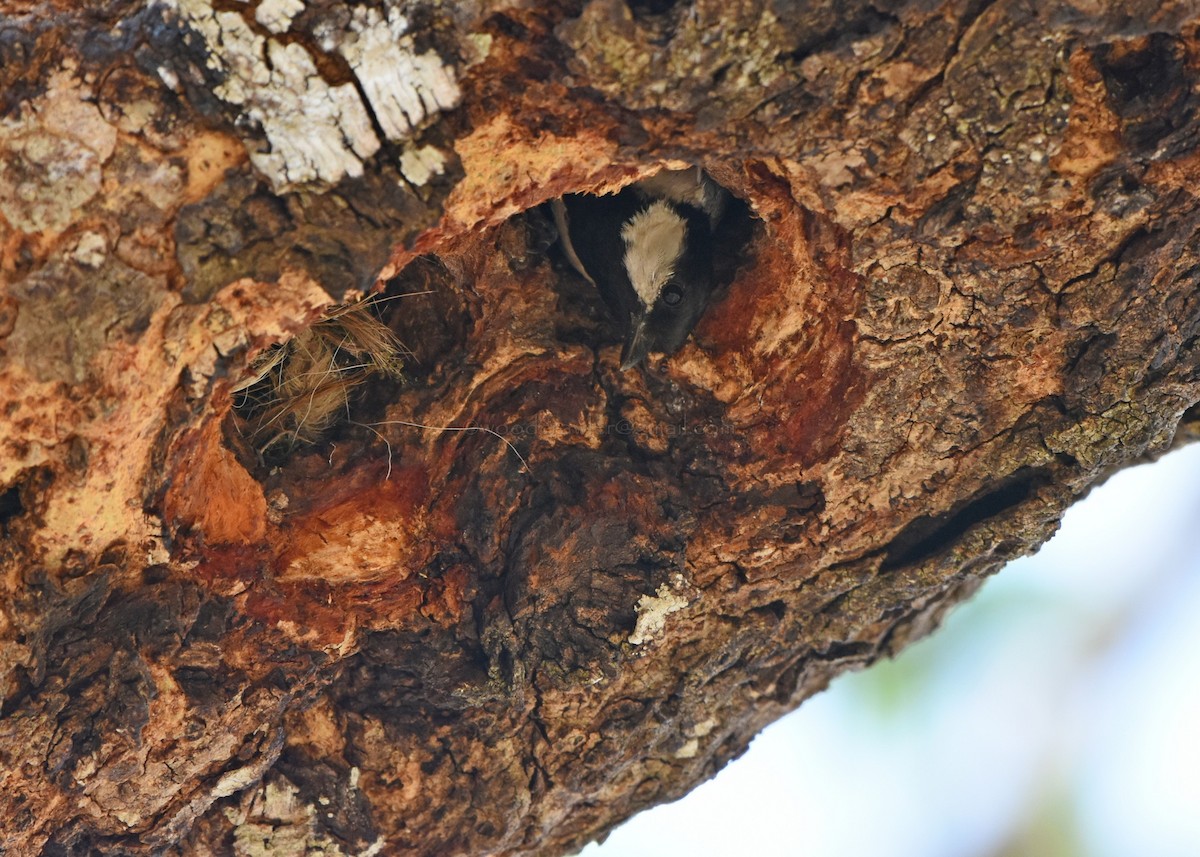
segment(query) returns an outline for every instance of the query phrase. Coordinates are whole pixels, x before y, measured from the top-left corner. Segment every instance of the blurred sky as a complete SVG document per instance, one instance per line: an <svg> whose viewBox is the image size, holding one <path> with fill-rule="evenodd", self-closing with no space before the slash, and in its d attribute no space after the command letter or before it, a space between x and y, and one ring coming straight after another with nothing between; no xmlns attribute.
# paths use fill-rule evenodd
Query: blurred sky
<svg viewBox="0 0 1200 857"><path fill-rule="evenodd" d="M845 677L758 736L746 754L682 800L642 813L614 832L603 845L590 844L580 857L754 856L767 857L1197 857L1200 847L1200 443L1119 473L1067 512L1060 531L1037 555L1015 561L992 578L972 601L956 609L940 630L891 661Z"/></svg>

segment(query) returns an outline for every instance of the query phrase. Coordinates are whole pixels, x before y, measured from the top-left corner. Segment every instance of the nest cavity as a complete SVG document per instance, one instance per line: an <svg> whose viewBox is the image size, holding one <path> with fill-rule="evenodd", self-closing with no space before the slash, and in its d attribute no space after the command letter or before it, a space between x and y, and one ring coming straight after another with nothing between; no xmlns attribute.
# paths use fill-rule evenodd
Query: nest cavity
<svg viewBox="0 0 1200 857"><path fill-rule="evenodd" d="M377 318L374 297L331 307L311 326L285 342L274 345L253 360L246 378L234 387L235 399L234 408L242 434L248 436L261 454L273 449L316 443L341 418L349 419L349 408L354 392L372 376L400 377L407 352L390 328Z"/></svg>

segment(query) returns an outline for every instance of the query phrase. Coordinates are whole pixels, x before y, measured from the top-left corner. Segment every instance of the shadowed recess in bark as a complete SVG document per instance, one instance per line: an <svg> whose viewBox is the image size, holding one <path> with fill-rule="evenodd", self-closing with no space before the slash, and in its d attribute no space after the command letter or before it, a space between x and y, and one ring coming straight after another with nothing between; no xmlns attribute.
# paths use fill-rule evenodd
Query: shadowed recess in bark
<svg viewBox="0 0 1200 857"><path fill-rule="evenodd" d="M1040 489L1052 483L1052 471L1044 468L1024 468L980 491L978 495L962 503L959 508L940 515L921 517L908 524L891 540L880 568L881 572L891 572L898 568L918 564L954 544L972 527L990 520L1024 503Z"/></svg>
<svg viewBox="0 0 1200 857"><path fill-rule="evenodd" d="M1097 59L1108 93L1109 102L1123 121L1122 132L1130 145L1138 149L1157 146L1170 134L1193 123L1196 107L1200 100L1196 92L1194 62L1188 63L1187 49L1182 40L1167 33L1154 33L1134 39L1110 44L1097 49Z"/></svg>

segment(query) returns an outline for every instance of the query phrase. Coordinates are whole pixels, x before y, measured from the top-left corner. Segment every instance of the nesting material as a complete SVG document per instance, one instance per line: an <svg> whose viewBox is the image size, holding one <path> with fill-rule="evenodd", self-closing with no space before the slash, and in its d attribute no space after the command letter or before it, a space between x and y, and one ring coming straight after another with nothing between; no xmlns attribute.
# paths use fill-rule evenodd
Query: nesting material
<svg viewBox="0 0 1200 857"><path fill-rule="evenodd" d="M375 298L331 307L318 321L288 341L273 346L252 363L247 377L233 389L238 397L234 406L243 430L262 454L279 447L315 443L341 417L348 418L351 396L356 389L373 376L400 377L405 349L393 333L374 313Z"/></svg>

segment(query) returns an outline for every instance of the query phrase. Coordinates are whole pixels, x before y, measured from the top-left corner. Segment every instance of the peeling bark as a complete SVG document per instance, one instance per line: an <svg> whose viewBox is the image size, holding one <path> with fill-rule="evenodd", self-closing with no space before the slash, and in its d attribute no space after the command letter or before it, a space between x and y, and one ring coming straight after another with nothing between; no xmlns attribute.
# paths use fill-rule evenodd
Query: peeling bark
<svg viewBox="0 0 1200 857"><path fill-rule="evenodd" d="M559 854L579 847L642 808L680 796L741 752L755 733L847 670L865 666L923 635L1003 563L1042 544L1068 505L1112 471L1196 435L1200 328L1200 15L1192 2L729 2L657 3L205 2L34 5L0 2L0 851L13 854L270 853ZM616 334L595 292L551 249L543 204L566 193L613 191L658 169L699 163L746 206L717 248L725 285L682 351L622 374ZM403 379L356 380L345 416L315 442L261 447L249 431L243 383L267 348L296 338L334 305L365 296L408 351Z"/></svg>

